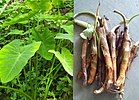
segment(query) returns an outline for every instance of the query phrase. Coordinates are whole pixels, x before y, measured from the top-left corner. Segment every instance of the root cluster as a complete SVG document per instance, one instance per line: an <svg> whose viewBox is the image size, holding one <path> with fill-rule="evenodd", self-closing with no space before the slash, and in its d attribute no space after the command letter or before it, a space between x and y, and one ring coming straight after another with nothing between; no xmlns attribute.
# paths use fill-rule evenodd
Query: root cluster
<svg viewBox="0 0 139 100"><path fill-rule="evenodd" d="M91 14L95 19L94 25L93 26L85 22L75 19L74 20L75 23L88 29L91 28L93 29L91 37L88 37L87 32L85 33L86 37L83 42L82 48L81 61L82 66L81 67L81 71L78 73L77 78L82 80L83 85L89 85L93 83L95 81L97 81L98 86L97 88L99 89L94 90L94 94L99 94L105 91L113 93L118 93L121 100L123 94L125 81L127 72L130 67L132 62L136 56L139 49L139 42L134 43L131 39L128 31L129 29L128 27L129 23L125 16L119 11L115 10L114 12L122 16L123 20L122 22L124 23L123 26L124 28L122 29L120 24L114 27L110 30L109 29L107 25L107 22L106 17L102 17L102 19L99 15L99 6L98 6L96 14ZM130 19L133 19L134 15L133 17Z"/></svg>

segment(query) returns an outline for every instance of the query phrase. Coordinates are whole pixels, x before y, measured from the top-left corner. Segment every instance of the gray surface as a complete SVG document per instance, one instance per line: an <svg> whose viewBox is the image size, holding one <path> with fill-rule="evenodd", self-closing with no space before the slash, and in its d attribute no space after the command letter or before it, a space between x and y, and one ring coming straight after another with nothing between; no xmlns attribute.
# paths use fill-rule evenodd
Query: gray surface
<svg viewBox="0 0 139 100"><path fill-rule="evenodd" d="M79 34L83 29L84 28L75 25L74 29L75 31L75 36L74 41L75 39L74 46L74 77L73 79L74 85L73 87L74 91L73 99L76 100L116 100L117 96L115 94L105 93L99 95L95 95L93 94L94 86L96 89L96 85L95 83L90 86L82 87L81 82L81 80L77 80L76 77L81 68L81 56L80 58L81 53L81 49L82 41L84 41L80 38ZM100 0L101 5L100 10L100 14L101 16L105 15L109 18L108 25L111 28L119 23L122 19L121 17L114 13L113 12L114 9L120 10L122 12L129 18L133 15L139 13L139 0ZM128 71L126 81L125 88L123 100L139 100L139 73L139 56L135 58L134 62L133 62L130 70ZM95 12L97 7L98 3L99 0L74 0L74 13L80 12L83 11L88 11ZM134 41L138 41L139 39L139 17L137 17L131 22L130 27L130 35ZM88 22L92 22L92 18L88 16L87 17L83 15L77 18L78 19Z"/></svg>

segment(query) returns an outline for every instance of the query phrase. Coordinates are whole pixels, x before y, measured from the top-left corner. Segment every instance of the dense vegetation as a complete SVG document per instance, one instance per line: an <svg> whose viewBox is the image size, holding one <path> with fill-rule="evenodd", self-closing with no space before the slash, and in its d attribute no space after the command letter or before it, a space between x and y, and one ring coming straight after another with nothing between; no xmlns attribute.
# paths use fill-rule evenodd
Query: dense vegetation
<svg viewBox="0 0 139 100"><path fill-rule="evenodd" d="M72 86L73 64L73 19L73 0L0 0L0 81L0 100L72 100Z"/></svg>

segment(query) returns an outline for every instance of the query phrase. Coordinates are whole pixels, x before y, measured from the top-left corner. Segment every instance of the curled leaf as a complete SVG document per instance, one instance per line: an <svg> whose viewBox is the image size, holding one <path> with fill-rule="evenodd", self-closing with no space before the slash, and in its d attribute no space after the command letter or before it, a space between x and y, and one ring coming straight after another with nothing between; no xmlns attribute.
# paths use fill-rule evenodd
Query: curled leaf
<svg viewBox="0 0 139 100"><path fill-rule="evenodd" d="M88 27L90 28L85 28L87 29L83 30L82 34L81 32L80 35L83 39L88 39L86 38L91 39L93 31L94 28L92 27Z"/></svg>

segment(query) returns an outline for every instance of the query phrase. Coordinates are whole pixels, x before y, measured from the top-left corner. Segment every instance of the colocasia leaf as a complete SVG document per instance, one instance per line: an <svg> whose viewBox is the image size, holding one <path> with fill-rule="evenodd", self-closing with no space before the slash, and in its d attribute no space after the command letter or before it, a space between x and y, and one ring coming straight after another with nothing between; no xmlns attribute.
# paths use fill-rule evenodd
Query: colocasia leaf
<svg viewBox="0 0 139 100"><path fill-rule="evenodd" d="M27 45L23 45L23 41L22 43L21 41L17 39L15 40L14 40L8 44L3 47L0 51L0 78L2 83L6 83L12 80L20 73L23 68L27 63L29 59L33 56L38 49L39 49L41 42L35 42L31 44Z"/></svg>

